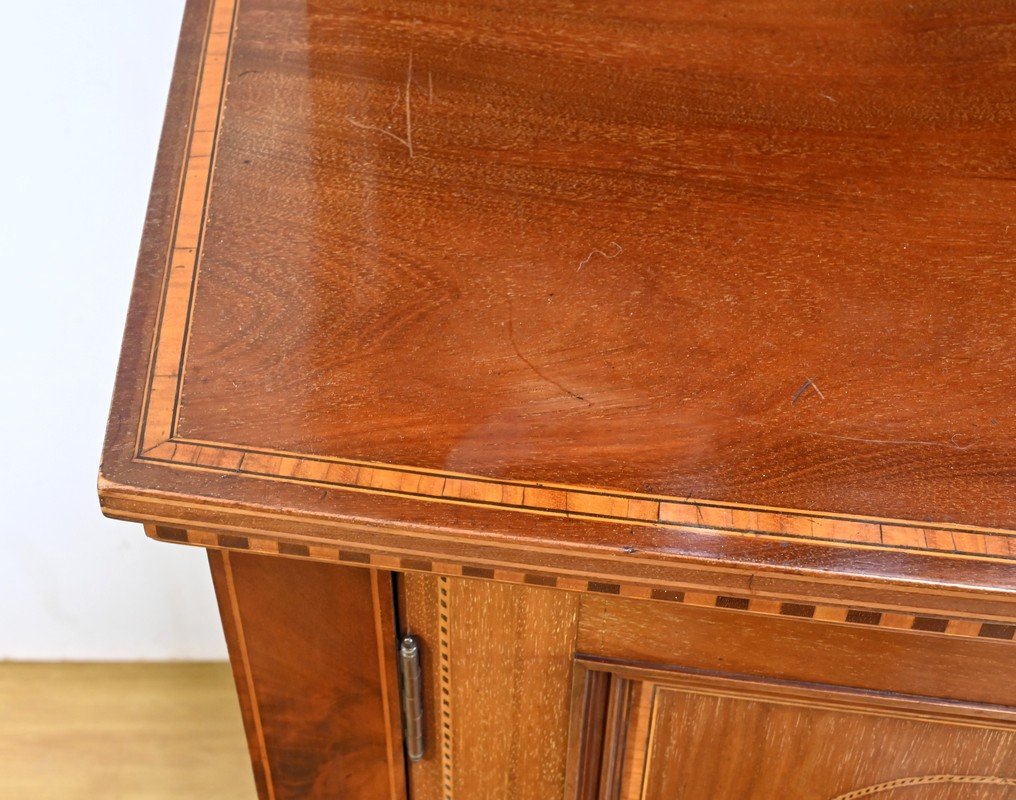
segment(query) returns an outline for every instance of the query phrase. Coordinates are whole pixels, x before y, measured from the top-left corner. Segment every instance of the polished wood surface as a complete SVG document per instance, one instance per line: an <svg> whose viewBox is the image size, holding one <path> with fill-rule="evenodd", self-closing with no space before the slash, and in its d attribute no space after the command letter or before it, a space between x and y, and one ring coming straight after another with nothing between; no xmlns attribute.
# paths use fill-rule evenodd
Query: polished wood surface
<svg viewBox="0 0 1016 800"><path fill-rule="evenodd" d="M254 800L256 793L244 744L242 723L227 663L0 663L0 797L12 800L187 800L202 798L221 800Z"/></svg>
<svg viewBox="0 0 1016 800"><path fill-rule="evenodd" d="M208 553L244 718L260 800L281 800L343 797L349 800L406 800L394 648L394 624L391 576L387 573L247 554Z"/></svg>
<svg viewBox="0 0 1016 800"><path fill-rule="evenodd" d="M1012 10L1008 3L938 5L933 26L902 4L777 3L720 9L707 3L595 4L574 15L562 3L457 4L237 2L238 18L219 139L174 434L182 439L504 478L831 512L1012 527L1013 408L1016 232L1006 232L1014 208Z"/></svg>
<svg viewBox="0 0 1016 800"><path fill-rule="evenodd" d="M306 4L276 0L192 0L188 8L100 479L104 507L111 515L197 527L254 529L303 541L350 540L368 549L391 530L429 559L521 542L545 564L593 575L589 554L610 555L598 568L615 578L626 566L643 575L666 564L713 560L747 573L826 574L1012 594L1016 547L1013 484L1014 272L1013 195L1012 10L1004 3L767 3L723 8L701 3L596 4L579 14L548 0L511 4ZM502 549L493 560L511 568L525 557Z"/></svg>

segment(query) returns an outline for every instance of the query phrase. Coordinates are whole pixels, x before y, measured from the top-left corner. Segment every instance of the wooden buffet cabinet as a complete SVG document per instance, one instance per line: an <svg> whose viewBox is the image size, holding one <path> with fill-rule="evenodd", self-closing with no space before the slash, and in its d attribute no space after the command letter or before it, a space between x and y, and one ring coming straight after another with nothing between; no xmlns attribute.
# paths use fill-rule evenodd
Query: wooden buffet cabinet
<svg viewBox="0 0 1016 800"><path fill-rule="evenodd" d="M189 0L122 353L98 491L106 515L143 522L152 539L207 548L261 798L779 800L997 800L1016 796L1016 335L1016 15L1010 2L595 0ZM415 640L419 681L400 673L405 636ZM422 702L407 729L402 707Z"/></svg>

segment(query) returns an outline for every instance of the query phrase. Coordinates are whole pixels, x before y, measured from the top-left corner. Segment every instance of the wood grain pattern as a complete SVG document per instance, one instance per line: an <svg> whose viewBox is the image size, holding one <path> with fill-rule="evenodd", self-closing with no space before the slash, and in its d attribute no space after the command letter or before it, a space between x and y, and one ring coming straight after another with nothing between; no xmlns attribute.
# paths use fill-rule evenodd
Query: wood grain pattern
<svg viewBox="0 0 1016 800"><path fill-rule="evenodd" d="M890 697L815 686L669 670L651 670L623 666L611 673L612 694L630 693L634 681L649 698L651 719L648 736L638 734L635 715L618 717L614 737L621 750L614 760L637 773L620 778L604 773L597 793L588 795L599 800L651 800L680 797L707 797L719 800L766 800L777 797L823 800L863 797L908 787L922 787L916 798L1003 798L1016 783L1016 713L1011 709L962 707L920 698ZM611 669L610 664L594 663L586 674ZM642 750L643 759L625 757L632 750Z"/></svg>
<svg viewBox="0 0 1016 800"><path fill-rule="evenodd" d="M108 514L164 521L167 498L183 496L206 525L225 512L259 516L264 501L287 510L286 520L258 519L262 530L292 531L298 521L323 525L426 527L455 535L476 506L504 542L541 530L535 546L618 547L644 535L669 555L694 550L703 531L717 538L710 557L741 565L736 554L753 547L752 566L785 571L819 558L825 571L1012 590L1011 568L994 573L979 564L1014 557L1012 502L1013 242L1008 226L1012 205L1011 9L999 2L939 4L925 15L912 6L773 2L722 13L694 2L570 12L547 0L512 5L311 5L281 0L194 0L190 4L99 487ZM910 556L941 555L941 566ZM577 522L587 539L569 542Z"/></svg>
<svg viewBox="0 0 1016 800"><path fill-rule="evenodd" d="M644 799L653 800L676 797L679 789L689 795L726 800L753 800L784 795L825 800L852 788L870 784L885 777L949 774L994 776L998 785L971 786L961 793L952 784L926 788L916 796L927 799L953 797L974 800L1000 798L1009 793L1003 787L1016 785L1013 732L979 731L898 720L894 721L831 712L769 706L735 699L685 695L679 692L661 691L654 712L656 731L649 756ZM815 765L812 770L802 771L801 764ZM730 762L738 762L740 769L730 769ZM723 758L711 757L722 748Z"/></svg>
<svg viewBox="0 0 1016 800"><path fill-rule="evenodd" d="M389 700L398 696L394 663L383 656L394 647L395 634L389 573L246 554L209 552L209 556L244 716L259 795L264 800L285 800L289 798L348 798L406 800L399 714ZM387 582L387 592L377 591L380 582Z"/></svg>
<svg viewBox="0 0 1016 800"><path fill-rule="evenodd" d="M451 725L452 757L449 766L438 745L442 732L431 733L425 758L410 767L411 796L422 799L483 797L493 800L538 800L562 796L564 786L572 660L578 604L576 595L535 587L501 585L485 581L412 574L404 576L406 604L402 616L404 626L440 653L442 664L430 670L429 694L440 703L447 699L452 710L450 716L439 713L432 719ZM446 655L451 665L447 672L443 669ZM444 637L448 647L436 646ZM450 780L450 789L443 784L445 776Z"/></svg>

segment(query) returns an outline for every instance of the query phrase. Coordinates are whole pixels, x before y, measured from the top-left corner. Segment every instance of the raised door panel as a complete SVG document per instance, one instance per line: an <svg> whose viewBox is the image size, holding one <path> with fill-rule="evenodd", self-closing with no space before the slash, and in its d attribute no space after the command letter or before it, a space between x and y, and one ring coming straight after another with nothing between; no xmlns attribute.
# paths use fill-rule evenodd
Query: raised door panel
<svg viewBox="0 0 1016 800"><path fill-rule="evenodd" d="M576 675L584 701L576 709L581 736L572 767L573 796L585 800L749 800L853 800L866 797L907 800L999 800L1016 796L1016 710L845 690L839 688L674 670L645 669L592 661Z"/></svg>

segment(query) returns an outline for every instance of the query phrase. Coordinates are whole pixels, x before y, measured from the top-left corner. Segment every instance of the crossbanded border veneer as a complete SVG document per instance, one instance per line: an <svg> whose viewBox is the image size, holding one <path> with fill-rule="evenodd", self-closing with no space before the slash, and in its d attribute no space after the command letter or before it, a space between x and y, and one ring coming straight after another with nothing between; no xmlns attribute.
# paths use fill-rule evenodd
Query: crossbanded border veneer
<svg viewBox="0 0 1016 800"><path fill-rule="evenodd" d="M724 770L680 760L684 747L708 749L739 718L743 773L784 786L793 778L765 771L771 742L817 723L803 701L783 717L742 698L714 708L663 689L656 714L673 737L654 741L647 714L636 715L634 750L579 734L614 719L638 694L628 677L583 723L572 678L593 658L635 669L695 670L806 684L877 707L873 692L970 706L974 718L1008 704L1016 639L1016 227L1015 16L1004 1L708 3L703 0L562 1L188 0L100 470L99 496L106 515L142 522L152 539L208 548L262 800L320 796L441 798L579 796L579 774L600 798L666 796L679 784L745 794ZM892 792L991 799L1015 777L998 742L940 734L930 761L912 746L924 734L867 718L850 722L858 747L882 747L872 769L837 772L837 798ZM391 648L397 635L420 632L430 725L424 760L407 765L402 756ZM832 752L819 744L800 757L820 773ZM826 779L786 787L787 795L834 791ZM528 661L542 665L540 692L529 682Z"/></svg>
<svg viewBox="0 0 1016 800"><path fill-rule="evenodd" d="M853 436L861 428L863 409L851 409L851 399L835 400L836 384L823 379L824 391L809 377L801 386L786 384L787 395L747 412L746 421L734 424L739 447L783 453L783 459L798 461L794 471L815 474L805 482L783 480L789 488L753 488L744 482L758 470L745 464L729 493L719 489L711 500L693 500L675 493L645 493L646 480L636 480L629 489L607 484L598 487L568 482L568 470L549 472L520 463L517 478L441 469L439 464L402 464L344 456L340 452L291 452L281 448L284 439L271 435L262 443L207 439L214 427L207 425L209 400L218 408L228 408L237 429L244 410L229 398L257 407L265 403L213 380L203 362L195 359L220 352L235 353L240 363L258 354L249 347L253 331L230 326L221 313L241 313L244 305L201 312L203 290L210 304L218 304L228 281L253 279L256 285L269 286L268 274L277 268L267 253L249 262L247 279L231 265L249 240L225 237L225 230L207 230L216 218L261 212L265 225L286 224L293 232L302 226L284 214L265 214L266 204L251 205L232 190L246 191L247 175L254 167L253 141L245 130L257 131L258 117L249 117L247 109L261 108L264 115L274 113L275 96L267 97L257 84L272 75L298 93L302 76L282 59L276 76L258 44L288 15L295 19L302 13L282 4L267 17L256 3L246 18L242 0L218 0L191 5L169 115L184 124L167 130L153 200L151 222L142 255L136 295L128 331L128 341L151 341L151 348L125 351L100 488L105 510L111 514L138 519L173 521L168 505L187 497L197 518L212 524L241 510L247 519L256 517L259 530L286 532L290 520L303 520L316 526L354 524L365 530L378 523L395 524L407 529L447 530L450 535L481 531L506 540L525 540L530 548L561 552L559 563L592 548L621 554L620 559L637 563L644 557L724 560L736 568L766 571L789 569L942 585L946 588L966 585L979 591L987 587L1011 590L1016 537L1005 525L1008 507L1006 486L1011 488L1011 416L1000 406L995 413L979 399L988 391L1000 392L1002 400L1012 385L1003 382L1012 375L1012 355L992 339L978 372L978 403L966 406L949 397L948 414L965 414L970 425L989 426L982 436L963 430L936 439L932 434L888 433L867 437ZM396 141L362 142L364 130L330 107L318 109L317 91L335 81L323 60L320 75L312 70L305 85L311 105L300 110L310 116L303 120L287 108L287 125L298 133L280 137L277 148L260 154L263 159L289 159L289 148L311 144L315 149L305 151L311 160L329 151L320 136L335 137L341 148L360 148L362 158L369 152L368 166L387 180L410 168L413 182L428 180L434 155L425 157L423 131L435 133L432 118L425 129L418 124L414 156L408 162ZM953 298L937 289L966 274L970 299L991 306L966 310L948 326L969 325L968 335L977 335L982 317L990 317L1002 327L1013 311L1011 260L1005 261L1002 250L998 258L987 255L969 257L982 266L956 272L953 256L922 254L925 284L922 296L904 298L903 306L892 304L901 337L909 336L917 319L908 309L934 316L945 312ZM394 82L409 114L415 101L419 115L433 102L436 51L429 51L426 19L412 22L397 14L385 31L393 44L405 41L417 63ZM567 395L542 400L534 391L532 369L526 377L513 371L503 377L528 395L535 410L543 415L545 407L571 428L576 414L590 416L588 431L616 464L637 455L636 462L643 462L652 449L620 450L608 440L596 440L597 405L587 398L580 403ZM915 376L924 356L914 349L911 360L897 366L894 372L877 374L862 363L837 363L845 388L865 380L877 380L878 392L899 408L905 398L902 385L891 381ZM872 515L880 510L900 512L907 508L906 496L922 492L930 477L945 469L957 493L947 514L926 506L909 518ZM929 406L928 399L945 400L946 384L927 396L911 397L910 407L903 406L908 422L896 424L895 429L938 428L947 411L946 405ZM631 424L665 429L677 419L647 395L648 384L638 394L641 410ZM305 25L307 40L286 42L293 59L335 58L328 42L315 40L317 17L314 24ZM955 166L948 190L959 184L971 199L995 191L996 184L980 180L961 159ZM979 138L967 144L986 159L999 149L1005 128L1001 117L980 128ZM837 490L837 484L859 483L854 493L867 501L815 507L804 504L812 494ZM688 385L694 373L679 369L682 392L698 404L708 401L708 392L725 396L707 375ZM544 276L555 284L562 270L567 278L592 272L597 248L591 248L588 263L581 257L576 267L548 261ZM811 436L805 449L780 436L776 427L788 424L788 413L804 417L802 434ZM530 327L547 315L529 307L530 319L521 301L513 304L513 332ZM756 306L749 309L745 321L755 325L768 321L776 329L792 322L783 316L769 318L767 308ZM355 376L330 373L300 373L310 386L326 386L338 379L346 387ZM392 424L418 426L421 436L434 437L427 426L432 415L425 419L376 419L381 430ZM262 502L265 480L272 485L267 491L286 508L285 516L265 516ZM667 357L691 354L683 325L670 326L676 339ZM325 424L348 424L341 413L313 410L318 439ZM842 463L855 468L862 479L844 482L841 468L824 478L822 465ZM799 510L783 509L741 500L769 497L788 503L797 493ZM901 264L886 263L878 273L867 268L874 285L901 270ZM662 452L657 464L647 465L646 478L680 462ZM624 249L625 269L641 270L637 248L631 242ZM738 324L735 310L704 319L703 324ZM822 329L828 347L838 347L839 336L851 335L849 325L843 331ZM603 264L622 269L621 255L600 250ZM692 489L707 476L690 475L672 488ZM963 218L959 224L978 228L978 241L992 241L980 232L986 221ZM310 297L298 283L277 297ZM336 161L337 174L361 175L359 168ZM303 250L294 248L287 256L297 264L309 265ZM439 76L438 83L453 98L460 98L463 87L445 84ZM979 208L985 218L1006 208L1004 202ZM491 359L485 345L473 355L480 366ZM253 362L245 366L248 382L264 365ZM287 213L295 212L305 200L298 194L292 209L275 203ZM289 357L294 358L314 344L310 337ZM296 188L303 173L292 171L289 187ZM440 557L443 547L438 539L433 539L432 555ZM714 434L691 427L682 437ZM359 93L371 85L360 78L352 81ZM294 320L306 311L296 308L288 312L277 309ZM184 382L189 369L198 371L197 383ZM385 54L377 69L390 69L392 58ZM404 341L410 344L417 331L401 330ZM301 274L287 269L284 287ZM244 323L263 324L267 319L260 313ZM322 314L350 313L340 304ZM674 274L679 286L691 277L679 271ZM321 25L331 25L329 12L321 10ZM634 366L642 352L637 346L629 357ZM817 280L825 266L819 265L807 280ZM849 138L853 130L846 121L840 135ZM427 164L424 173L415 172L417 159ZM355 285L358 267L352 263L348 268ZM331 233L333 221L322 222L322 232ZM720 237L711 246L734 246ZM811 303L841 302L818 296ZM963 343L964 353L973 351L973 340ZM633 413L626 403L618 408L625 416ZM691 256L678 249L673 257L679 260ZM498 444L492 440L486 448L496 455ZM879 463L894 465L889 472L877 469ZM353 90L343 82L339 98ZM719 264L725 257L722 251L712 251ZM525 369L528 356L513 359ZM610 417L604 419L604 431L612 430ZM870 277L861 270L859 288ZM249 432L260 415L242 427ZM518 349L516 340L505 343L509 350ZM956 242L963 241L964 228L959 227ZM336 221L347 212L337 205ZM308 280L318 281L317 272L308 272ZM726 448L719 448L713 458L722 458ZM218 213L209 209L220 197ZM904 475L898 489L896 475L902 470ZM575 474L586 479L589 467ZM209 235L213 237L213 252L208 252ZM291 160L274 162L286 169ZM808 363L815 353L808 353L801 363ZM679 11L673 24L683 25ZM237 121L230 123L229 104ZM643 311L659 313L654 304ZM279 419L279 428L285 430L288 424ZM891 338L885 342L887 349L895 345ZM909 283L901 291L916 291ZM663 485L671 481L649 478ZM363 346L357 337L349 343ZM215 395L207 394L210 381ZM596 283L599 293L608 288ZM990 64L990 51L982 59ZM448 402L450 410L460 401Z"/></svg>

